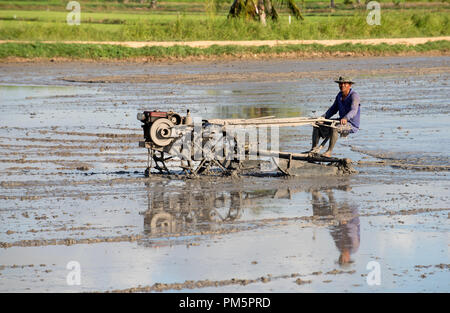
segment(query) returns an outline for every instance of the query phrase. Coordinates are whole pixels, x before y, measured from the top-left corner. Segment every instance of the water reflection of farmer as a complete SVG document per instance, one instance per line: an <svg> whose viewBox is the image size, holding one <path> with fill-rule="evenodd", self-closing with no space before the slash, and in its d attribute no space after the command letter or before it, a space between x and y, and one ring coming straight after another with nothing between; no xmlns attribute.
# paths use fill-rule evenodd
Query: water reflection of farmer
<svg viewBox="0 0 450 313"><path fill-rule="evenodd" d="M330 189L326 190L327 197L323 197L320 192L317 190L312 191L312 198L313 216L329 216L333 218L336 224L330 227L331 234L340 253L338 261L341 265L347 264L351 262L350 255L354 253L359 249L360 241L360 225L358 208L345 202L338 206L334 198L333 191Z"/></svg>
<svg viewBox="0 0 450 313"><path fill-rule="evenodd" d="M331 234L339 251L340 251L339 264L345 264L350 263L350 255L354 253L359 249L360 241L360 224L359 217L357 214L357 210L356 208L354 217L348 220L340 220L338 225L333 226L331 230Z"/></svg>

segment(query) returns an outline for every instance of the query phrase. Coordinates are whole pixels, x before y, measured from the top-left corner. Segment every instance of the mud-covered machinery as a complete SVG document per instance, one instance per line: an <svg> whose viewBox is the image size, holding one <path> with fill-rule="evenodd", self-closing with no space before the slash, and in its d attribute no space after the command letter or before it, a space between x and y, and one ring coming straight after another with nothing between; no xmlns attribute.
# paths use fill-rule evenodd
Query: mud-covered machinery
<svg viewBox="0 0 450 313"><path fill-rule="evenodd" d="M144 133L145 142L152 143L152 147L156 148L158 147L162 148L168 146L173 140L172 133L172 129L174 126L183 124L186 125L186 122L190 123L187 117L183 117L179 114L172 111L167 112L153 111L145 111L142 113L138 113L137 119L144 123L142 126Z"/></svg>
<svg viewBox="0 0 450 313"><path fill-rule="evenodd" d="M148 157L146 175L150 175L152 167L163 173L171 173L169 167L177 166L189 175L220 173L229 174L237 174L250 169L260 168L263 157L271 159L280 172L289 175L300 175L307 176L317 171L313 164L329 163L337 166L322 169L323 175L336 174L340 170L350 168L351 160L323 156L317 153L297 153L281 152L277 150L279 142L279 127L310 125L316 128L320 125L337 129L340 134L348 133L350 125L342 126L339 121L320 118L297 117L289 118L277 118L271 116L248 119L210 119L206 120L192 118L188 109L185 116L172 111L165 112L154 110L137 114L137 119L141 121L145 140L139 142L139 146L148 149ZM326 138L319 147L323 147L327 140Z"/></svg>

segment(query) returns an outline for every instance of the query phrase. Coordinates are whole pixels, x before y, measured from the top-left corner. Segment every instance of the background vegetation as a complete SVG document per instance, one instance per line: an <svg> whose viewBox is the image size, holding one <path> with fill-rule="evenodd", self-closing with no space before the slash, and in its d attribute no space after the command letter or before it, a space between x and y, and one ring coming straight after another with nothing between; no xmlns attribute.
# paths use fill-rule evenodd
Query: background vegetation
<svg viewBox="0 0 450 313"><path fill-rule="evenodd" d="M258 21L241 18L227 18L228 12L233 0L181 0L168 0L156 3L156 8L151 8L151 0L80 0L81 8L81 25L73 26L67 24L66 19L68 12L65 7L69 1L58 0L42 1L16 0L10 1L0 0L0 40L48 41L184 41L207 40L246 40L347 39L446 36L450 34L450 0L413 2L403 0L381 1L381 25L367 25L366 18L368 13L364 1L350 0L335 0L335 8L331 8L329 1L304 0L296 2L302 11L305 20L290 19L287 8L280 7L280 19L276 22L269 20L265 26ZM18 56L32 55L61 56L73 54L79 58L83 53L92 57L100 56L119 57L123 56L164 53L196 55L198 51L189 47L161 50L151 48L133 51L123 47L77 47L73 49L63 45L51 45L46 48L42 45L11 45L0 45L2 57L9 54ZM223 47L215 47L201 53L223 54ZM440 50L447 49L445 44L425 46ZM316 46L311 46L306 49L326 49ZM245 48L232 47L234 51L241 51ZM247 48L257 51L267 48ZM357 46L346 49L362 49ZM373 50L388 48L381 46Z"/></svg>

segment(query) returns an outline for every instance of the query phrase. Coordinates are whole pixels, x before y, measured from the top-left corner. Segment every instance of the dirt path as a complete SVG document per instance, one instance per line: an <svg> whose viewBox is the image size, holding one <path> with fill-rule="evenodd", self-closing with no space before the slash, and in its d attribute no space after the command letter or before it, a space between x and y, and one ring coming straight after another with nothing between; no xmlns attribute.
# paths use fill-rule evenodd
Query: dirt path
<svg viewBox="0 0 450 313"><path fill-rule="evenodd" d="M152 46L169 47L179 45L201 48L205 48L214 45L224 46L228 45L249 46L270 46L298 44L320 44L328 46L337 45L346 43L357 44L369 44L371 45L384 43L389 44L397 44L416 45L428 42L444 40L450 41L450 36L442 36L440 37L429 37L407 38L389 38L367 39L335 40L264 40L242 41L168 41L160 42L156 41L146 42L138 42L134 41L118 42L104 41L106 42L90 41L41 41L44 43L65 43L88 44L98 44L119 45L136 48ZM11 42L18 43L28 43L32 41L4 40L0 40L0 44Z"/></svg>

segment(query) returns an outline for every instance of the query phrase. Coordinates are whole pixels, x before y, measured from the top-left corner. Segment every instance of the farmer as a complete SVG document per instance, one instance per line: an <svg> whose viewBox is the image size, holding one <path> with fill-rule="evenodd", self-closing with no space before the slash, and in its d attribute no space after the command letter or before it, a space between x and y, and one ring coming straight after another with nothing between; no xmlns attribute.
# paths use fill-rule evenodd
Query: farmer
<svg viewBox="0 0 450 313"><path fill-rule="evenodd" d="M351 78L341 76L335 82L339 84L340 91L337 95L333 104L322 117L329 119L338 112L339 114L340 125L346 126L348 123L351 128L349 132L351 133L355 133L359 130L360 118L360 98L357 92L351 88L354 82ZM319 143L320 138L329 139L330 141L328 149L323 155L330 157L338 137L338 129L320 125L319 127L314 127L312 137L312 148L310 152L318 153L322 147L317 147Z"/></svg>

